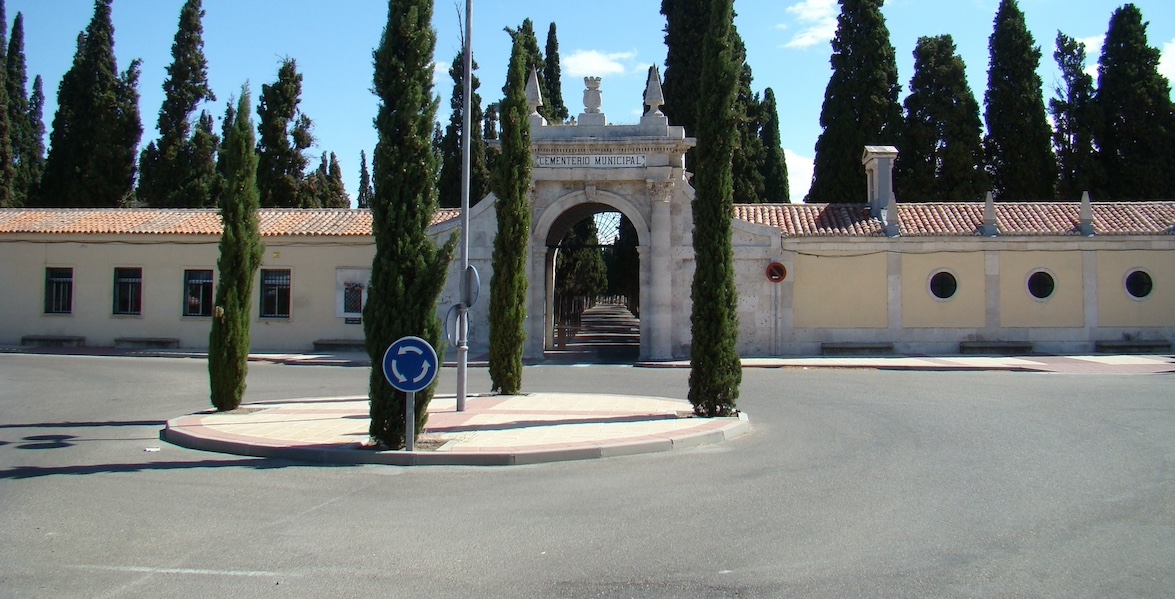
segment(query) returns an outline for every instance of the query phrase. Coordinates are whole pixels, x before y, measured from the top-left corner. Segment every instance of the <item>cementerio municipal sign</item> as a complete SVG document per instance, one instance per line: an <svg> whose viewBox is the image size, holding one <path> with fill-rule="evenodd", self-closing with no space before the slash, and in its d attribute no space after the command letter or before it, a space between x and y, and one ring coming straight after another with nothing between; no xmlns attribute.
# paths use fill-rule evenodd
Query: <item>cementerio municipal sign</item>
<svg viewBox="0 0 1175 599"><path fill-rule="evenodd" d="M539 155L535 157L535 166L539 168L629 168L644 167L646 163L646 155L599 155L578 154L574 155Z"/></svg>

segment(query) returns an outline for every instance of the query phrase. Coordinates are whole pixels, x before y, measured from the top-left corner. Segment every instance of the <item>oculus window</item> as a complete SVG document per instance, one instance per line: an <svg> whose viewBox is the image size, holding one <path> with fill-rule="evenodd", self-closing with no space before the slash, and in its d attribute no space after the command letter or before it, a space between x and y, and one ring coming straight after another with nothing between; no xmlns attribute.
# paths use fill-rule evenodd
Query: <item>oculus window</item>
<svg viewBox="0 0 1175 599"><path fill-rule="evenodd" d="M1055 281L1052 275L1045 271L1036 271L1029 276L1027 283L1027 287L1029 292L1034 298L1042 300L1049 298L1055 292Z"/></svg>
<svg viewBox="0 0 1175 599"><path fill-rule="evenodd" d="M958 283L956 278L951 272L941 271L936 273L930 278L929 285L930 291L933 296L941 300L949 299L956 294L958 287Z"/></svg>
<svg viewBox="0 0 1175 599"><path fill-rule="evenodd" d="M1140 270L1134 270L1128 274L1125 280L1125 287L1128 294L1135 299L1142 299L1150 295L1153 290L1153 281L1151 276L1146 271Z"/></svg>

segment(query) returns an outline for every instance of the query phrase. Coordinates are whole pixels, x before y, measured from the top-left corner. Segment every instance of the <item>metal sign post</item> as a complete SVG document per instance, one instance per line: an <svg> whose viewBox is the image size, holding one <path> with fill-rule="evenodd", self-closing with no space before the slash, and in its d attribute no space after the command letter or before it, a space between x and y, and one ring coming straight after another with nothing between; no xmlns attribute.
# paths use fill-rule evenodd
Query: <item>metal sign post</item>
<svg viewBox="0 0 1175 599"><path fill-rule="evenodd" d="M439 361L435 349L426 341L416 336L405 336L393 343L384 354L382 365L384 375L393 388L406 393L405 412L405 451L414 451L416 418L415 411L415 394L427 388L436 378Z"/></svg>

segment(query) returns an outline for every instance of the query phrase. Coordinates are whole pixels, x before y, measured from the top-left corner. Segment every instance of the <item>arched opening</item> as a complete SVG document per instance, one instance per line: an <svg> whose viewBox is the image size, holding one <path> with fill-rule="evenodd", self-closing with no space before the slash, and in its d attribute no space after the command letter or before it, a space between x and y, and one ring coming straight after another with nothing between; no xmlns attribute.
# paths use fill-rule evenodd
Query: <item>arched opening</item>
<svg viewBox="0 0 1175 599"><path fill-rule="evenodd" d="M633 363L639 358L641 349L639 236L636 227L625 215L607 204L587 202L572 207L553 221L547 236L547 249L554 257L553 280L546 302L551 335L546 344L544 358L551 361L575 363Z"/></svg>

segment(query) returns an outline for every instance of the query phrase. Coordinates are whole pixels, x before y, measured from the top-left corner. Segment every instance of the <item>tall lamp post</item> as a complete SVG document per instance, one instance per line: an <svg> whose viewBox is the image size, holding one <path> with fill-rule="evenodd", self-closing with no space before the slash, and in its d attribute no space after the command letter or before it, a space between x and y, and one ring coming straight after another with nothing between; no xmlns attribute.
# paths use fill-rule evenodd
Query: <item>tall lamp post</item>
<svg viewBox="0 0 1175 599"><path fill-rule="evenodd" d="M469 217L470 195L471 141L472 59L472 45L471 41L473 0L466 0L465 12L463 62L463 93L462 152L461 185L461 214L460 221L461 231L460 250L462 295L457 314L457 372L456 411L461 412L465 410L467 390L469 307L466 302L473 292L469 287L471 283L468 273L469 267Z"/></svg>

